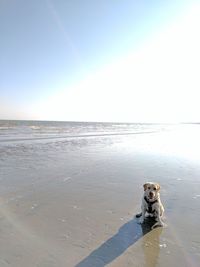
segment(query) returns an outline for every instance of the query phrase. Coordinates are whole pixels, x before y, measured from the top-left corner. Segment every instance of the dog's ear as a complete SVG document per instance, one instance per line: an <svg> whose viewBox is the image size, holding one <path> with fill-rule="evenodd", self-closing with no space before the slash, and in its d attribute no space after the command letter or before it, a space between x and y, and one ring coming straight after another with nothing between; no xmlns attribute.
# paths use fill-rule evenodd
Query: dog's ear
<svg viewBox="0 0 200 267"><path fill-rule="evenodd" d="M159 191L161 187L160 186L157 182L156 187L158 192Z"/></svg>
<svg viewBox="0 0 200 267"><path fill-rule="evenodd" d="M148 184L149 183L145 183L143 186L145 192L147 190Z"/></svg>

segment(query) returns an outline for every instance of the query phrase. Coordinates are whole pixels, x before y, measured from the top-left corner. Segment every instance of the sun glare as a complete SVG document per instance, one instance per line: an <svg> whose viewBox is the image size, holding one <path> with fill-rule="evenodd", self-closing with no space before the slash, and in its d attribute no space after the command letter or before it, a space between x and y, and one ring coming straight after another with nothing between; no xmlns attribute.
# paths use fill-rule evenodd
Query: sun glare
<svg viewBox="0 0 200 267"><path fill-rule="evenodd" d="M78 84L63 90L58 90L56 94L52 96L43 103L37 106L38 116L48 117L52 119L66 120L70 119L77 120L100 121L171 122L198 120L199 111L197 94L200 83L198 75L200 56L200 38L199 33L200 19L199 14L200 10L199 5L194 7L185 14L163 30L152 37L136 51L108 65L103 69L96 73L92 73Z"/></svg>

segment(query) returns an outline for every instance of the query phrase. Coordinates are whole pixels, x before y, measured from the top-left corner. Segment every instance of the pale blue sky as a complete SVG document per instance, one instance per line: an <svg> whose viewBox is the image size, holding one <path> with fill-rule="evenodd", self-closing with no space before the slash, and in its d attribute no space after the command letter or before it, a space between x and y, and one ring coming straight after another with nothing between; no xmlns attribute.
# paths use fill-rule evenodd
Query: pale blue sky
<svg viewBox="0 0 200 267"><path fill-rule="evenodd" d="M155 80L150 81L150 85L145 83L141 89L139 84L133 82L129 91L125 92L127 87L125 74L121 75L122 71L127 68L126 72L131 72L131 68L136 68L138 72L135 79L133 71L132 81L140 77L145 80L148 72L146 68L152 59L142 61L143 55L152 54L150 48L156 41L161 43L158 50L162 49L164 41L159 39L164 32L170 37L170 46L173 41L173 28L178 27L177 32L181 31L188 24L187 19L191 20L199 1L168 0L164 1L152 0L70 0L1 0L0 5L0 32L1 36L0 49L0 119L82 120L103 121L161 121L163 116L163 121L171 120L173 114L167 117L167 106L160 116L156 117L157 112L163 106L158 104L158 109L152 109L152 116L146 116L144 110L151 114L150 105L141 99L146 98L146 89L151 92ZM188 37L182 33L181 39L175 40L175 49L179 50L181 42L190 37L191 42L182 53L187 54L192 49L197 34ZM131 97L136 98L140 108L136 109L126 100ZM156 91L152 91L153 99L161 100L161 94ZM186 120L197 120L195 109ZM135 66L127 62L127 58L135 60ZM157 55L156 59L165 54L164 50ZM176 120L184 120L184 116L178 116ZM176 101L182 97L176 92ZM199 20L192 23L191 27L198 24ZM191 29L187 29L185 34L190 34ZM159 86L160 90L168 90L167 86L163 89ZM112 76L112 81L105 79ZM143 61L143 66L137 67ZM139 111L142 106L143 114ZM166 58L162 63L166 65ZM130 104L129 110L125 107ZM157 72L157 67L152 66ZM119 82L122 86L116 86ZM119 97L115 102L115 96ZM123 92L125 97L123 102ZM173 49L171 46L170 54ZM97 102L101 101L101 105Z"/></svg>

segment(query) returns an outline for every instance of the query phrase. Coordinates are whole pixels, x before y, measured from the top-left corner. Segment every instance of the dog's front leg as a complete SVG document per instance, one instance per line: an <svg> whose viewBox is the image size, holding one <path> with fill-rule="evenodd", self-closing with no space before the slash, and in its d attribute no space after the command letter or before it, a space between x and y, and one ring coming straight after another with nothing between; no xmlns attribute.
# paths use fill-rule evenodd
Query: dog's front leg
<svg viewBox="0 0 200 267"><path fill-rule="evenodd" d="M142 224L144 223L145 215L146 209L143 205L142 208L141 217L139 223Z"/></svg>
<svg viewBox="0 0 200 267"><path fill-rule="evenodd" d="M157 222L151 227L153 229L158 226L162 226L161 227L164 225L161 218L161 214L160 210L158 211L157 212L157 219L156 217Z"/></svg>

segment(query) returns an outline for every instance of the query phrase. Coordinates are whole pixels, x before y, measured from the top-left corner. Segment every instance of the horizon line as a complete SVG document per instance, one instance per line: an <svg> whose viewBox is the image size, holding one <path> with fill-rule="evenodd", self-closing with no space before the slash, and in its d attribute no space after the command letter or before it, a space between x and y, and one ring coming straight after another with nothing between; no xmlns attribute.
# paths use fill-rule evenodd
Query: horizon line
<svg viewBox="0 0 200 267"><path fill-rule="evenodd" d="M0 117L0 121L25 121L30 122L34 121L43 122L62 122L79 123L110 123L127 124L200 124L200 122L194 121L189 121L183 122L185 121L179 122L154 122L136 121L131 121L133 122L127 121L90 121L84 120L86 121L80 120L81 121L77 120L51 120L45 119L47 120L41 119L1 119Z"/></svg>

